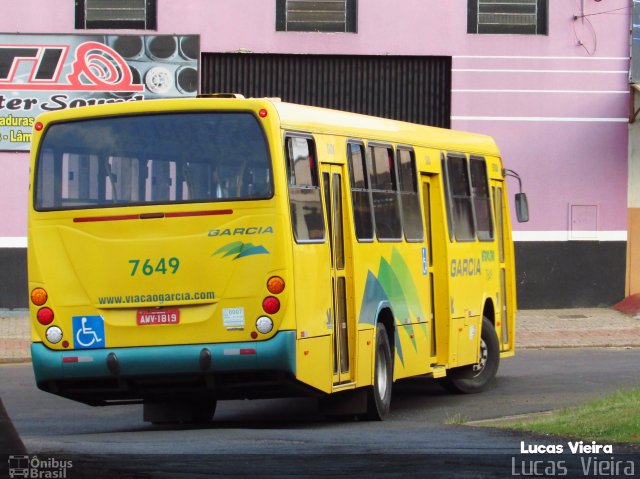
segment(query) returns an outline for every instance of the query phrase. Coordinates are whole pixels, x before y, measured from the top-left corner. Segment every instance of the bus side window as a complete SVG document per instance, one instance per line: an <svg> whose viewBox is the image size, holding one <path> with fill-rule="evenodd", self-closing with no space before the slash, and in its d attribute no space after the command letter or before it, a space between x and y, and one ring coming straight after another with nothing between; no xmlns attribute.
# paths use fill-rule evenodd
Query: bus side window
<svg viewBox="0 0 640 479"><path fill-rule="evenodd" d="M467 162L465 156L447 155L446 162L448 200L447 204L450 209L454 236L456 240L467 241L474 240L475 236L473 216L473 210Z"/></svg>
<svg viewBox="0 0 640 479"><path fill-rule="evenodd" d="M318 175L318 167L313 139L304 137L288 136L285 141L291 217L293 232L297 242L323 242L325 237L324 222Z"/></svg>
<svg viewBox="0 0 640 479"><path fill-rule="evenodd" d="M408 241L418 241L422 240L424 236L420 206L417 188L417 182L414 151L410 149L402 148L398 148L398 165L401 200L402 217L405 237Z"/></svg>
<svg viewBox="0 0 640 479"><path fill-rule="evenodd" d="M369 181L367 176L364 147L361 143L351 142L347 144L347 155L351 190L354 221L357 240L373 240L373 228L372 211Z"/></svg>
<svg viewBox="0 0 640 479"><path fill-rule="evenodd" d="M402 228L398 200L398 191L394 165L395 161L393 149L389 146L373 146L369 145L368 166L369 177L372 190L372 195L376 232L378 239L399 241L402 237Z"/></svg>
<svg viewBox="0 0 640 479"><path fill-rule="evenodd" d="M472 192L476 222L476 232L479 240L484 241L488 241L492 240L494 236L491 212L490 196L485 158L471 157L469 161L470 167Z"/></svg>

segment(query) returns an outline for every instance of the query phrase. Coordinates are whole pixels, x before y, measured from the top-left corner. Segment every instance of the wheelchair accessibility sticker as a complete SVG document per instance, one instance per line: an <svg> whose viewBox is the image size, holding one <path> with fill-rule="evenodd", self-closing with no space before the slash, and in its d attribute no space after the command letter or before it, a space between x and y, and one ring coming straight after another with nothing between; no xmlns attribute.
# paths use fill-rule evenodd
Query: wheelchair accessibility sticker
<svg viewBox="0 0 640 479"><path fill-rule="evenodd" d="M75 349L84 349L105 348L106 346L104 326L104 319L100 316L72 316Z"/></svg>

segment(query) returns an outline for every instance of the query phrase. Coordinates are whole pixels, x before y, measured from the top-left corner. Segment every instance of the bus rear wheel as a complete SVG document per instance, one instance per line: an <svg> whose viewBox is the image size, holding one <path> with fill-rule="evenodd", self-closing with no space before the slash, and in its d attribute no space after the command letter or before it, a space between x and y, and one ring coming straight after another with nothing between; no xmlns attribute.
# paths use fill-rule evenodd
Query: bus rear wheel
<svg viewBox="0 0 640 479"><path fill-rule="evenodd" d="M374 385L367 390L367 411L365 415L366 419L383 421L388 414L390 408L393 379L393 363L389 339L386 329L383 323L378 323L376 329L376 339L374 375Z"/></svg>
<svg viewBox="0 0 640 479"><path fill-rule="evenodd" d="M495 376L498 370L500 357L499 342L494 326L487 317L483 317L481 333L480 354L479 360L476 364L451 370L446 377L442 379L442 383L445 388L453 392L466 394L477 393L483 391Z"/></svg>

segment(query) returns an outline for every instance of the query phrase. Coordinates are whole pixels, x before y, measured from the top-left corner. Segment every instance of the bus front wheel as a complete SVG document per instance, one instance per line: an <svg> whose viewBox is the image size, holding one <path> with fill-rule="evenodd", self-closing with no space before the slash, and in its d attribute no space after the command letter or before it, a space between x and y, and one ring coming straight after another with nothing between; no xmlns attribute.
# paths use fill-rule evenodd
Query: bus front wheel
<svg viewBox="0 0 640 479"><path fill-rule="evenodd" d="M373 420L384 420L388 413L390 408L393 379L393 364L391 350L386 328L383 323L378 323L376 329L376 339L374 375L374 382L373 386L369 388L367 395L367 409L366 418Z"/></svg>
<svg viewBox="0 0 640 479"><path fill-rule="evenodd" d="M466 394L475 393L483 391L496 375L499 365L500 355L498 338L494 326L487 317L483 317L481 333L480 355L478 363L454 369L449 372L447 377L443 378L442 383L445 388L453 392Z"/></svg>

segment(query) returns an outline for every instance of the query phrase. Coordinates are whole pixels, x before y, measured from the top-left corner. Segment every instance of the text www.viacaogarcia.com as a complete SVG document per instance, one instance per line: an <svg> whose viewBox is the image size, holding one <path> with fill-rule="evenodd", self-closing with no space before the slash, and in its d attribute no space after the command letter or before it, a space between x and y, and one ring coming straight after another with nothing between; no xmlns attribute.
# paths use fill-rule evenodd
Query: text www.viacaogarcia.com
<svg viewBox="0 0 640 479"><path fill-rule="evenodd" d="M198 300L213 300L215 296L213 291L205 291L203 292L190 292L172 293L150 294L129 295L121 296L103 296L98 298L99 304L104 305L130 304L149 303L161 303Z"/></svg>

